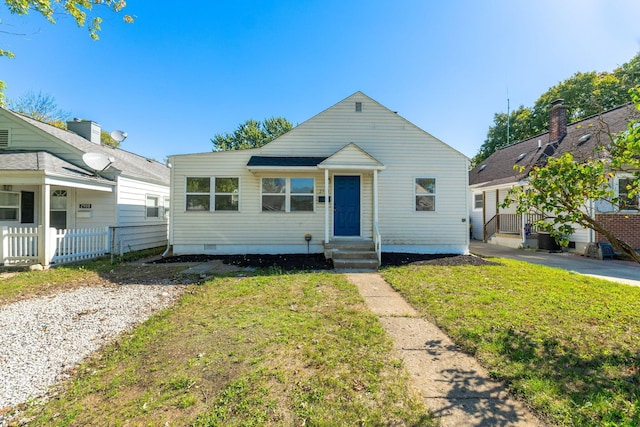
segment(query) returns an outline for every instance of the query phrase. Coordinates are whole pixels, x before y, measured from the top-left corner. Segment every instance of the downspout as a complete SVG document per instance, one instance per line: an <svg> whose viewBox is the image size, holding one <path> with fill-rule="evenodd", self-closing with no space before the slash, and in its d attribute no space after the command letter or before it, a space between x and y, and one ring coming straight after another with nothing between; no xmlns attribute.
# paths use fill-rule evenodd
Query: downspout
<svg viewBox="0 0 640 427"><path fill-rule="evenodd" d="M167 160L169 165L170 171L170 185L169 192L170 190L169 198L170 202L169 225L169 232L167 246L165 250L162 254L163 258L167 256L170 251L172 246L173 236L173 229L174 207L174 198L172 197L174 180L174 171L172 165L172 157L170 156Z"/></svg>
<svg viewBox="0 0 640 427"><path fill-rule="evenodd" d="M324 172L325 200L325 244L329 244L329 210L330 206L329 183L329 171L325 168Z"/></svg>

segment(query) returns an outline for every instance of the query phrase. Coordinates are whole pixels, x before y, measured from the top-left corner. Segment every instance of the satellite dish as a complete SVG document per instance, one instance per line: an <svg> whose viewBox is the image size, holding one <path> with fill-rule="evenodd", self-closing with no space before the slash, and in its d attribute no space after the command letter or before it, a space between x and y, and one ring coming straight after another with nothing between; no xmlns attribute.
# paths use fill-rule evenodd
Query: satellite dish
<svg viewBox="0 0 640 427"><path fill-rule="evenodd" d="M110 135L113 139L119 143L120 143L126 139L128 135L126 132L118 130L115 130L111 132Z"/></svg>
<svg viewBox="0 0 640 427"><path fill-rule="evenodd" d="M91 152L83 154L82 158L84 162L88 167L97 172L101 172L107 169L113 162L113 158L110 158L101 153L94 152Z"/></svg>

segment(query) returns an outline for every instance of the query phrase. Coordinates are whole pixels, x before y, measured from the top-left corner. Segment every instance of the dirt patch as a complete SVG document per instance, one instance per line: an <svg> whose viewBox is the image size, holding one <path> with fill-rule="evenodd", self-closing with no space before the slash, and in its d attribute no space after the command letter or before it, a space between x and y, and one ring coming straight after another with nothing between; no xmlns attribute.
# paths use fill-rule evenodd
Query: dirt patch
<svg viewBox="0 0 640 427"><path fill-rule="evenodd" d="M332 261L325 259L324 254L283 254L279 255L257 254L235 255L209 255L199 254L197 255L184 255L167 257L149 262L155 264L190 263L208 262L214 260L220 260L225 264L242 267L265 268L276 268L286 271L325 270L333 269ZM391 266L400 266L409 264L418 265L447 265L451 266L462 265L496 265L497 263L485 260L482 258L470 255L441 254L382 253L382 267Z"/></svg>

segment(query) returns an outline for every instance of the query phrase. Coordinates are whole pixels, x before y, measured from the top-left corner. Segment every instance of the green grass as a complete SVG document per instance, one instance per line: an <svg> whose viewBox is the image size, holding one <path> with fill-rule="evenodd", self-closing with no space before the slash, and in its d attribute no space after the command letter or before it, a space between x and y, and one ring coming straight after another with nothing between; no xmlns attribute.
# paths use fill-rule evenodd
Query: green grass
<svg viewBox="0 0 640 427"><path fill-rule="evenodd" d="M404 369L392 352L392 345L375 316L370 313L357 291L343 276L331 274L291 274L234 278L219 278L189 288L175 306L158 314L78 368L72 382L45 406L32 406L24 416L35 418L29 425L42 426L117 425L226 426L300 425L313 426L364 425L433 425L419 397L411 387Z"/></svg>
<svg viewBox="0 0 640 427"><path fill-rule="evenodd" d="M96 280L101 272L109 271L110 266L108 260L99 260L88 263L71 265L48 269L43 271L24 271L6 278L0 278L0 305L8 303L16 300L45 294L75 287L82 283ZM17 271L12 269L2 269L6 273L11 273Z"/></svg>
<svg viewBox="0 0 640 427"><path fill-rule="evenodd" d="M477 358L490 372L493 377L506 383L512 391L553 424L562 425L640 426L640 288L600 280L564 271L516 261L499 259L501 266L411 266L386 269L383 274L393 287L401 292L415 308L445 331L463 349Z"/></svg>

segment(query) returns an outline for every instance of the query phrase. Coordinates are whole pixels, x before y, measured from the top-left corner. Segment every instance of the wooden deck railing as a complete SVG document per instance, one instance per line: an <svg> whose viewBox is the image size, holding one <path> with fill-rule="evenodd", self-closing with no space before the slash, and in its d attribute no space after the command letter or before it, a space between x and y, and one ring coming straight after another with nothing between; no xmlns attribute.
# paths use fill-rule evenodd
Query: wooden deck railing
<svg viewBox="0 0 640 427"><path fill-rule="evenodd" d="M483 230L484 242L488 241L492 236L498 233L511 234L522 234L523 230L522 214L512 214L497 214L484 224ZM531 213L529 214L525 214L525 228L527 233L533 233L538 231L538 227L535 227L535 222L544 218L544 216L539 214Z"/></svg>

